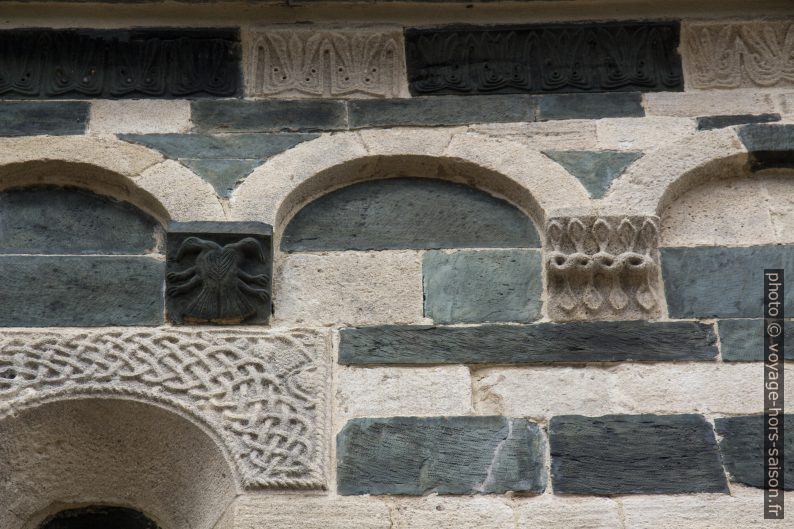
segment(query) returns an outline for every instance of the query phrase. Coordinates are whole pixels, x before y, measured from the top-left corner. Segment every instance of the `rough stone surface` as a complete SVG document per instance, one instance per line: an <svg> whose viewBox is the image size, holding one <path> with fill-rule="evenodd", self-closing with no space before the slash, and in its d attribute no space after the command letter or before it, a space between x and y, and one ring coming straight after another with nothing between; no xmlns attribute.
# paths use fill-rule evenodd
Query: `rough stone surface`
<svg viewBox="0 0 794 529"><path fill-rule="evenodd" d="M140 144L157 150L170 159L253 159L264 160L306 141L318 138L319 134L299 133L236 133L234 134L121 134L119 139Z"/></svg>
<svg viewBox="0 0 794 529"><path fill-rule="evenodd" d="M172 223L167 232L166 265L166 307L169 320L178 323L254 324L267 322L271 313L272 261L272 227L266 224L250 222L192 222L188 223Z"/></svg>
<svg viewBox="0 0 794 529"><path fill-rule="evenodd" d="M546 226L546 247L544 251L544 264L548 293L547 312L552 319L559 321L590 319L643 319L660 317L662 308L659 275L658 253L659 235L658 218L638 216L584 216L580 217L559 217L548 219Z"/></svg>
<svg viewBox="0 0 794 529"><path fill-rule="evenodd" d="M349 497L315 497L303 495L246 495L239 497L234 507L233 521L227 529L261 529L269 527L283 529L393 529L389 508L385 502L374 499Z"/></svg>
<svg viewBox="0 0 794 529"><path fill-rule="evenodd" d="M680 140L695 133L695 123L693 119L689 118L666 116L648 116L643 118L611 118L598 120L595 124L597 132L598 145L601 149L647 151L651 151Z"/></svg>
<svg viewBox="0 0 794 529"><path fill-rule="evenodd" d="M602 198L614 179L621 175L627 167L642 156L641 152L589 151L547 151L543 153L561 165L569 172L578 178L593 198Z"/></svg>
<svg viewBox="0 0 794 529"><path fill-rule="evenodd" d="M748 416L719 418L715 419L715 428L721 439L719 444L723 462L731 481L761 488L765 487L764 474L765 448L764 443L764 416L760 415ZM782 485L785 490L794 490L794 462L789 455L794 449L794 415L788 414L784 416L785 427L783 431L784 443L777 442L778 450L785 452L783 471L785 480Z"/></svg>
<svg viewBox="0 0 794 529"><path fill-rule="evenodd" d="M280 246L285 251L418 249L474 247L535 247L540 245L539 237L531 220L518 209L505 201L468 186L436 179L418 178L393 178L354 184L323 196L304 207L294 216L285 229Z"/></svg>
<svg viewBox="0 0 794 529"><path fill-rule="evenodd" d="M691 117L723 115L776 113L776 106L772 95L754 90L736 90L738 91L720 92L717 96L712 92L691 92L675 93L669 92L649 93L643 94L645 110L649 116L668 116Z"/></svg>
<svg viewBox="0 0 794 529"><path fill-rule="evenodd" d="M552 417L549 428L552 480L555 493L588 494L686 493L691 492L728 492L712 428L701 415L660 416L650 415L610 415L599 417L569 415Z"/></svg>
<svg viewBox="0 0 794 529"><path fill-rule="evenodd" d="M378 100L356 100L348 103L351 128L406 126L445 126L478 123L494 123L534 121L535 115L534 100L529 96L513 95L515 96L477 96L473 97L451 96L440 98L421 98Z"/></svg>
<svg viewBox="0 0 794 529"><path fill-rule="evenodd" d="M218 195L225 198L229 198L239 183L258 166L262 164L263 160L217 159L185 159L180 162L185 165L212 185Z"/></svg>
<svg viewBox="0 0 794 529"><path fill-rule="evenodd" d="M292 25L252 29L244 34L244 68L247 94L253 96L294 98L299 97L398 97L407 95L404 48L402 27L341 28L319 27L299 29Z"/></svg>
<svg viewBox="0 0 794 529"><path fill-rule="evenodd" d="M536 122L531 123L477 124L471 125L468 130L470 134L474 133L490 137L498 137L512 140L534 149L542 150L593 149L597 148L596 135L596 129L597 123L589 120L564 120L562 121Z"/></svg>
<svg viewBox="0 0 794 529"><path fill-rule="evenodd" d="M89 104L85 102L16 102L2 101L0 105L0 136L64 135L79 135L85 133L89 115Z"/></svg>
<svg viewBox="0 0 794 529"><path fill-rule="evenodd" d="M164 263L152 257L136 256L123 257L107 256L0 256L0 265L5 281L3 302L0 306L0 326L38 327L51 326L155 325L163 322L163 289Z"/></svg>
<svg viewBox="0 0 794 529"><path fill-rule="evenodd" d="M423 282L425 302L425 315L438 323L521 322L528 322L541 317L542 271L540 250L472 250L451 252L431 251L426 253L423 260Z"/></svg>
<svg viewBox="0 0 794 529"><path fill-rule="evenodd" d="M160 133L184 133L190 129L190 103L186 100L167 100L144 99L119 101L109 100L100 100L92 101L89 128L91 134L137 134Z"/></svg>
<svg viewBox="0 0 794 529"><path fill-rule="evenodd" d="M615 499L588 497L576 497L549 495L544 495L537 498L531 498L524 500L515 507L518 528L539 527L546 529L614 529L621 526L618 503ZM486 523L481 527L487 527Z"/></svg>
<svg viewBox="0 0 794 529"><path fill-rule="evenodd" d="M340 425L350 418L357 417L384 417L402 415L425 416L446 416L465 415L471 413L471 387L469 370L462 366L448 366L428 368L342 368L337 371L336 392L336 407Z"/></svg>
<svg viewBox="0 0 794 529"><path fill-rule="evenodd" d="M545 487L545 445L539 426L526 420L492 416L488 417L437 417L433 418L397 417L382 419L356 419L349 422L337 437L338 490L341 495L379 494L422 495L431 492L447 494L503 493L507 491L542 492Z"/></svg>
<svg viewBox="0 0 794 529"><path fill-rule="evenodd" d="M406 31L406 52L411 92L415 95L421 94L620 91L633 90L681 90L683 86L680 58L677 53L679 28L677 23L654 23L568 24L531 26L445 27L410 29Z"/></svg>
<svg viewBox="0 0 794 529"><path fill-rule="evenodd" d="M720 320L717 325L720 338L720 348L722 359L728 361L746 362L751 361L764 361L764 319L731 319L729 320ZM785 321L784 325L785 343L794 343L794 321ZM794 352L791 347L784 348L784 358L788 360L794 360Z"/></svg>
<svg viewBox="0 0 794 529"><path fill-rule="evenodd" d="M504 363L649 361L694 360L710 360L716 357L716 340L712 326L694 322L625 322L579 322L562 324L546 323L519 326L489 325L474 327L447 327L391 326L345 329L340 330L339 362L343 364L389 364Z"/></svg>
<svg viewBox="0 0 794 529"><path fill-rule="evenodd" d="M536 119L540 121L574 119L594 119L624 117L643 117L645 113L642 104L642 98L640 93L593 93L591 94L550 94L539 96L533 96L537 105Z"/></svg>
<svg viewBox="0 0 794 529"><path fill-rule="evenodd" d="M395 501L393 512L395 529L481 529L485 527L512 528L514 523L513 512L509 504L500 497L479 496L475 497L463 497L431 495L420 499L408 498L400 498Z"/></svg>
<svg viewBox="0 0 794 529"><path fill-rule="evenodd" d="M780 114L756 114L758 115L749 114L713 116L697 117L697 126L698 130L708 130L727 127L744 124L777 122L781 120Z"/></svg>
<svg viewBox="0 0 794 529"><path fill-rule="evenodd" d="M46 519L40 529L75 529L105 526L123 527L127 529L160 529L156 523L137 510L128 508L98 505L64 510Z"/></svg>
<svg viewBox="0 0 794 529"><path fill-rule="evenodd" d="M371 254L357 253L295 254L283 255L276 262L274 285L274 319L279 322L302 323L364 325L395 322L412 323L422 322L422 290L421 259L418 253L413 251L401 252L386 251Z"/></svg>
<svg viewBox="0 0 794 529"><path fill-rule="evenodd" d="M158 251L162 234L156 221L130 204L75 188L31 187L0 192L0 253L11 254L143 254Z"/></svg>
<svg viewBox="0 0 794 529"><path fill-rule="evenodd" d="M778 268L788 270L794 269L794 246L753 246L740 248L705 247L695 248L661 248L662 269L669 312L671 318L689 318L693 317L708 318L751 318L761 316L763 299L763 270ZM787 289L784 302L788 306L794 306L794 289Z"/></svg>
<svg viewBox="0 0 794 529"><path fill-rule="evenodd" d="M173 160L165 160L143 172L135 181L136 185L155 196L167 213L165 220L181 222L198 221L225 220L225 213L220 201L212 185L179 163Z"/></svg>
<svg viewBox="0 0 794 529"><path fill-rule="evenodd" d="M291 101L271 100L250 101L234 100L204 100L191 102L192 119L195 131L203 133L244 132L310 132L320 130L339 130L347 127L346 107L344 102L320 100Z"/></svg>
<svg viewBox="0 0 794 529"><path fill-rule="evenodd" d="M325 487L326 421L330 374L326 335L319 331L299 330L265 332L156 329L73 330L37 332L9 331L0 333L0 346L5 353L0 362L0 418L25 408L63 399L126 397L160 406L194 423L213 438L213 446L220 446L228 457L234 477L242 488L320 488ZM173 445L183 451L183 445L175 440ZM110 457L123 457L123 452Z"/></svg>
<svg viewBox="0 0 794 529"><path fill-rule="evenodd" d="M750 87L794 86L794 63L792 59L794 26L790 20L768 20L764 21L721 23L717 22L687 23L682 34L682 44L687 83L688 87L700 89L716 89Z"/></svg>
<svg viewBox="0 0 794 529"><path fill-rule="evenodd" d="M750 166L753 171L774 167L794 168L794 125L745 125L739 131L739 137L750 153Z"/></svg>

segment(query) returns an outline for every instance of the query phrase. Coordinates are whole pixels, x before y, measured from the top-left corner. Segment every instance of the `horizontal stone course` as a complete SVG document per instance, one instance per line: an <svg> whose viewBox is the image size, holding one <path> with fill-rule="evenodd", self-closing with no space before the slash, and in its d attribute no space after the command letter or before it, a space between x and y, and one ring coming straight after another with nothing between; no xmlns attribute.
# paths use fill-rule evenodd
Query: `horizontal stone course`
<svg viewBox="0 0 794 529"><path fill-rule="evenodd" d="M536 116L537 121L577 119L590 119L632 117L644 117L645 113L642 103L642 95L637 92L620 93L565 94L550 94L534 97L537 105Z"/></svg>
<svg viewBox="0 0 794 529"><path fill-rule="evenodd" d="M778 269L794 270L794 245L774 246L730 247L661 248L661 263L669 314L671 318L752 318L762 316L763 288L763 269ZM794 289L787 289L785 301L787 306L794 306Z"/></svg>
<svg viewBox="0 0 794 529"><path fill-rule="evenodd" d="M0 305L0 326L13 327L142 325L157 325L163 322L163 300L164 262L155 258L142 256L0 256L0 268L3 272L4 282L3 301Z"/></svg>
<svg viewBox="0 0 794 529"><path fill-rule="evenodd" d="M750 153L750 168L755 171L775 167L790 168L794 167L794 125L767 125L753 124L739 128L739 138Z"/></svg>
<svg viewBox="0 0 794 529"><path fill-rule="evenodd" d="M545 443L539 427L528 420L492 416L488 417L396 417L380 419L354 419L337 435L337 466L338 492L343 495L376 494L422 495L432 492L443 494L503 493L508 491L541 492L545 489Z"/></svg>
<svg viewBox="0 0 794 529"><path fill-rule="evenodd" d="M732 481L760 488L764 488L764 463L765 457L764 434L764 416L760 415L719 418L715 419L715 428L721 437L720 448L724 465ZM794 489L794 463L790 455L794 450L794 414L788 414L779 417L785 421L785 428L781 433L784 439L784 443L780 443L779 438L776 444L780 454L785 453L784 464L783 468L785 480L782 484L783 488L790 490Z"/></svg>
<svg viewBox="0 0 794 529"><path fill-rule="evenodd" d="M202 100L192 102L191 108L194 130L201 133L244 132L310 132L320 130L341 130L347 128L347 109L343 101L323 100L303 100L299 101L265 100L252 101L236 100Z"/></svg>
<svg viewBox="0 0 794 529"><path fill-rule="evenodd" d="M665 494L701 492L729 492L717 449L714 432L704 418L698 415L610 415L599 417L569 415L552 417L549 427L552 481L555 493L607 495L614 494Z"/></svg>
<svg viewBox="0 0 794 529"><path fill-rule="evenodd" d="M722 359L726 361L746 362L753 361L764 361L764 319L731 319L729 320L720 320L717 325L720 338L720 348ZM785 337L785 343L794 343L794 321L786 321L783 326ZM784 359L789 360L794 360L794 350L787 346L784 350Z"/></svg>
<svg viewBox="0 0 794 529"><path fill-rule="evenodd" d="M697 130L709 130L737 125L756 123L766 123L780 121L781 115L774 113L768 113L764 114L747 114L729 115L707 116L697 118Z"/></svg>
<svg viewBox="0 0 794 529"><path fill-rule="evenodd" d="M16 136L47 135L77 135L85 133L89 117L89 103L76 101L52 102L14 102L2 101L0 105L0 137Z"/></svg>
<svg viewBox="0 0 794 529"><path fill-rule="evenodd" d="M340 333L339 360L340 364L442 364L446 363L497 364L561 362L571 363L633 361L711 361L717 356L716 339L711 325L692 322L624 322L579 322L562 324L544 323L525 325L484 325L473 327L383 326L341 329Z"/></svg>

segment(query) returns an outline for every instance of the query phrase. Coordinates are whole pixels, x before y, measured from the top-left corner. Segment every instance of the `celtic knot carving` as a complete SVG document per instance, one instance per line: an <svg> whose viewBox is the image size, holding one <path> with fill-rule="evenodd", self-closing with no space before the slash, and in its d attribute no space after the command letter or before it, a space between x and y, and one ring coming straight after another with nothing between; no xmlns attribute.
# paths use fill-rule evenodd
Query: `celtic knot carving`
<svg viewBox="0 0 794 529"><path fill-rule="evenodd" d="M324 486L325 429L328 371L324 336L312 331L293 331L286 333L257 333L237 331L182 331L159 329L108 329L99 331L30 332L12 331L0 333L0 416L13 412L17 407L48 400L101 394L134 396L142 400L175 402L182 412L207 424L221 440L234 461L244 487L295 487L320 488Z"/></svg>
<svg viewBox="0 0 794 529"><path fill-rule="evenodd" d="M657 316L660 308L658 286L658 219L649 217L600 218L596 217L566 218L551 219L547 224L545 260L550 299L550 314L554 319L563 320L591 318L612 319L643 318Z"/></svg>

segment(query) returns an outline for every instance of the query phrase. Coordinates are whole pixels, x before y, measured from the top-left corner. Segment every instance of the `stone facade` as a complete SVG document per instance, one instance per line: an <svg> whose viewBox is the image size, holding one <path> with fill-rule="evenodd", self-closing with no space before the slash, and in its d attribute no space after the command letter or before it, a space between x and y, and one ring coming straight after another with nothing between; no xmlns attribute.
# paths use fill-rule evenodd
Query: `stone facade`
<svg viewBox="0 0 794 529"><path fill-rule="evenodd" d="M67 523L135 523L146 529L373 528L674 528L783 527L782 521L762 520L760 424L762 359L762 269L794 270L794 73L791 6L777 0L745 5L622 2L614 9L574 0L575 15L565 3L299 2L108 3L100 14L96 6L20 3L9 8L0 31L0 395L0 528L63 529ZM794 438L788 414L786 448Z"/></svg>

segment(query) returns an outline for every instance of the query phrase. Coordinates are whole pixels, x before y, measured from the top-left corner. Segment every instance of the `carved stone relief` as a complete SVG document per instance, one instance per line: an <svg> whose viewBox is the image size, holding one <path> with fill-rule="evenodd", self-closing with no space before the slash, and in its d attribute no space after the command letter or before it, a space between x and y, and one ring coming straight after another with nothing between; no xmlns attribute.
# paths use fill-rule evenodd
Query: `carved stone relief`
<svg viewBox="0 0 794 529"><path fill-rule="evenodd" d="M60 399L102 395L125 397L163 404L211 431L224 446L244 488L279 487L323 488L325 484L324 464L326 456L325 425L327 415L329 364L325 335L316 331L296 330L287 332L257 333L235 330L184 331L180 330L128 328L91 331L7 331L0 334L0 418L27 406Z"/></svg>
<svg viewBox="0 0 794 529"><path fill-rule="evenodd" d="M406 31L406 49L409 83L412 94L514 93L533 92L669 91L682 89L681 62L677 52L679 29L677 23L650 23L574 24L514 27L450 28L411 29Z"/></svg>
<svg viewBox="0 0 794 529"><path fill-rule="evenodd" d="M545 266L549 293L548 311L551 318L558 321L588 319L646 319L661 316L658 239L659 233L657 217L590 217L552 218L546 224Z"/></svg>
<svg viewBox="0 0 794 529"><path fill-rule="evenodd" d="M271 312L272 230L269 225L251 222L239 223L192 222L188 223L172 223L167 234L167 270L166 306L169 319L177 323L208 323L223 324L264 323L268 321Z"/></svg>
<svg viewBox="0 0 794 529"><path fill-rule="evenodd" d="M313 97L396 97L407 94L403 38L401 28L343 29L298 29L291 27L252 30L246 35L244 46L247 95L256 96Z"/></svg>
<svg viewBox="0 0 794 529"><path fill-rule="evenodd" d="M701 89L786 86L794 85L794 21L760 21L760 22L687 24L683 32L684 63L689 87Z"/></svg>

